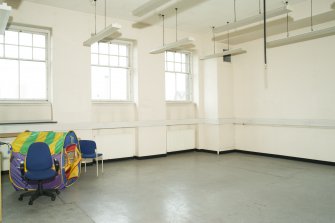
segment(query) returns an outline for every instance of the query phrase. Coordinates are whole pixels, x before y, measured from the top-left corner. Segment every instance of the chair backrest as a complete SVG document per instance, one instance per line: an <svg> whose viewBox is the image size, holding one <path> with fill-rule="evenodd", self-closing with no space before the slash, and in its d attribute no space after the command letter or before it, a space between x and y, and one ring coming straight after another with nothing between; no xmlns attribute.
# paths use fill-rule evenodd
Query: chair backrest
<svg viewBox="0 0 335 223"><path fill-rule="evenodd" d="M79 140L80 149L82 154L94 154L96 149L96 145L95 141L89 140Z"/></svg>
<svg viewBox="0 0 335 223"><path fill-rule="evenodd" d="M27 170L32 171L51 169L53 164L52 157L50 151L50 150L47 144L42 142L35 142L29 146L26 159L26 166Z"/></svg>

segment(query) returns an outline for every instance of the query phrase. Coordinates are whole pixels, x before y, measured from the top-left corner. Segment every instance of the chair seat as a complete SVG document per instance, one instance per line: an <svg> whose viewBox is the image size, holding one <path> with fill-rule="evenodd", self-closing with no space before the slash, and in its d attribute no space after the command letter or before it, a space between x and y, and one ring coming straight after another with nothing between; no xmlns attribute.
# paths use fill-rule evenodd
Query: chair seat
<svg viewBox="0 0 335 223"><path fill-rule="evenodd" d="M104 155L100 153L96 154L97 153L89 154L83 154L82 152L82 158L96 158L101 156Z"/></svg>
<svg viewBox="0 0 335 223"><path fill-rule="evenodd" d="M58 173L54 170L52 169L48 169L46 170L32 171L28 171L25 175L25 177L29 180L46 180L55 177L57 174Z"/></svg>

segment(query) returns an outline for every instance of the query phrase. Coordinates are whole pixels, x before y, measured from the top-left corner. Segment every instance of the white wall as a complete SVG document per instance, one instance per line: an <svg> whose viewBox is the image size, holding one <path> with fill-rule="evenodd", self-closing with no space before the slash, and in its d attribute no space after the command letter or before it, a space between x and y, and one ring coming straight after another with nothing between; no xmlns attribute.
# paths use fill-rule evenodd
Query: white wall
<svg viewBox="0 0 335 223"><path fill-rule="evenodd" d="M47 125L14 125L0 126L0 133L7 132L19 132L27 129L36 130L65 130L75 129L80 138L91 138L96 140L99 147L107 153L106 157L113 158L122 156L126 154L131 155L145 156L150 155L165 154L167 150L167 124L171 126L174 119L178 119L178 125L186 121L197 117L197 106L186 104L171 108L165 102L164 54L156 55L149 54L150 50L162 44L162 31L160 26L154 26L143 29L132 28L132 22L113 18L107 18L107 23L116 22L122 25L122 38L132 40L134 44L134 103L92 103L90 99L90 48L82 45L83 41L89 37L94 29L94 15L22 1L19 8L13 11L13 23L17 23L52 28L51 40L52 46L51 50L52 62L51 66L52 74L51 98L54 119L59 124ZM51 115L49 111L40 110L38 106L13 105L0 105L1 121L49 119ZM202 35L180 31L179 36L193 36L196 40L196 47L193 51L193 55L196 59L202 44ZM166 29L166 42L174 41L174 30ZM119 139L126 136L132 138L130 143L124 145L120 142L115 144ZM102 28L104 17L98 16L98 30ZM34 109L39 112L32 112L27 115L21 115L25 109L30 110ZM194 62L194 69L197 76L198 63ZM194 85L195 91L199 95L198 86ZM47 105L39 107L51 108ZM124 131L124 127L131 130ZM129 152L123 153L123 149Z"/></svg>
<svg viewBox="0 0 335 223"><path fill-rule="evenodd" d="M59 124L51 125L0 125L0 132L17 132L25 130L54 130L63 131L74 129L81 138L95 139L107 158L118 158L135 155L142 156L163 154L169 151L175 151L194 146L200 149L209 149L215 151L228 150L234 148L238 149L331 161L335 161L334 142L335 121L334 86L334 68L335 36L329 37L268 50L268 71L264 73L262 39L240 45L249 52L232 58L233 63L223 63L221 59L198 61L199 56L212 53L210 34L180 33L180 36L194 36L197 40L194 52L194 103L185 104L173 103L166 103L164 99L164 55L151 55L147 52L161 44L161 27L155 26L144 29L133 29L129 21L108 18L108 22L119 22L122 26L122 38L131 39L134 44L134 103L119 103L97 104L90 101L90 49L82 46L82 42L87 39L94 27L92 15L23 1L19 9L13 12L14 22L47 27L52 28L52 101L54 118ZM0 120L48 118L50 114L27 105L0 105ZM302 2L294 7L293 17L300 18L308 16L306 2ZM329 10L330 0L315 2L315 14ZM175 31L167 29L167 42L173 41ZM178 141L183 133L188 140L182 142ZM36 111L21 116L28 108ZM103 24L103 18L98 16L98 24ZM217 50L221 50L225 45L217 44ZM292 32L296 34L307 29ZM282 34L271 39L286 36Z"/></svg>
<svg viewBox="0 0 335 223"><path fill-rule="evenodd" d="M335 90L334 86L335 78L334 72L335 68L334 58L335 46L335 36L318 39L271 49L268 49L268 69L265 73L263 62L263 52L262 39L240 45L249 52L243 56L236 57L233 63L234 75L234 110L236 122L246 125L236 125L235 132L235 141L237 149L322 160L329 161L335 161L335 102ZM299 18L308 16L304 2L294 7L293 18ZM322 1L315 3L315 14L328 11L332 1ZM294 32L295 35L309 30L305 29ZM281 35L270 39L283 38L284 37ZM314 27L319 30L323 25Z"/></svg>

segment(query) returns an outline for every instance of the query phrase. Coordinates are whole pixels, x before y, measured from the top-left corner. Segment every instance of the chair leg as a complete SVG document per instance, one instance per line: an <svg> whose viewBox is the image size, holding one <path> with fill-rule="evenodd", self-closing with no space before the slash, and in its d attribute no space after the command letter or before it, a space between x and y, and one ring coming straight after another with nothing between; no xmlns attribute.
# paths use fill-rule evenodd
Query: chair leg
<svg viewBox="0 0 335 223"><path fill-rule="evenodd" d="M98 175L98 157L96 157L96 161L97 169L97 177Z"/></svg>
<svg viewBox="0 0 335 223"><path fill-rule="evenodd" d="M32 205L35 200L39 197L42 196L46 196L51 197L52 202L53 201L56 199L56 195L52 192L54 192L57 194L59 194L60 193L58 189L48 189L44 190L43 187L42 182L39 182L38 184L38 188L34 191L30 191L22 194L20 195L19 200L23 200L23 197L30 196L29 203L27 204Z"/></svg>
<svg viewBox="0 0 335 223"><path fill-rule="evenodd" d="M103 172L103 156L101 156L102 164L102 174Z"/></svg>
<svg viewBox="0 0 335 223"><path fill-rule="evenodd" d="M85 174L86 172L86 162L87 162L85 158L84 162L85 160Z"/></svg>

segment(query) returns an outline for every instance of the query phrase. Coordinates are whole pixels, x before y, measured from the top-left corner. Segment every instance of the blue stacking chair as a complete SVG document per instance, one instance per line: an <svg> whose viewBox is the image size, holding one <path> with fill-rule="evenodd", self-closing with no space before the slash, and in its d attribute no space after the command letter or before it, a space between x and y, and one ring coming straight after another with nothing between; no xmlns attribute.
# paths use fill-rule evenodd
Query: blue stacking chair
<svg viewBox="0 0 335 223"><path fill-rule="evenodd" d="M94 159L96 160L97 170L97 177L98 175L98 164L99 158L102 162L102 174L103 172L103 154L97 152L97 147L95 141L89 140L80 140L79 143L82 156L82 158L85 162L85 173L86 171L86 159Z"/></svg>
<svg viewBox="0 0 335 223"><path fill-rule="evenodd" d="M43 189L43 183L53 179L58 175L59 167L59 163L55 158L53 161L48 145L42 142L37 142L30 145L28 149L27 156L24 164L23 160L20 164L21 175L26 181L37 182L38 186L36 191L32 191L26 192L20 195L19 200L22 201L23 197L30 196L29 205L33 204L34 200L41 196L47 196L51 197L52 202L56 199L56 195L53 193L60 194L59 190L55 189ZM25 171L25 166L26 168L27 171Z"/></svg>

